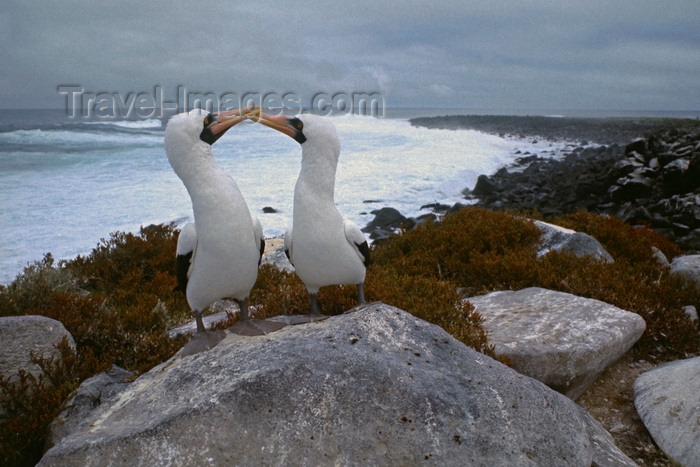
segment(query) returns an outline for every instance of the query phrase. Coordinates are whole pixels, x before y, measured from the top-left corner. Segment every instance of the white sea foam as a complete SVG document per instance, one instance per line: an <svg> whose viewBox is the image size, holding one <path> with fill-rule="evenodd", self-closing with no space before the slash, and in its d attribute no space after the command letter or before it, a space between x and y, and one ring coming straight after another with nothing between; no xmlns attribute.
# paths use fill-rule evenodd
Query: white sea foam
<svg viewBox="0 0 700 467"><path fill-rule="evenodd" d="M157 119L145 119L143 120L114 120L116 121L108 120L103 120L87 122L84 123L95 125L107 125L124 128L135 129L155 129L162 128L163 124L161 120Z"/></svg>
<svg viewBox="0 0 700 467"><path fill-rule="evenodd" d="M129 132L72 130L64 127L59 130L19 130L0 134L0 283L9 283L28 262L41 259L46 252L52 252L55 258L68 258L87 253L103 238L116 231L137 231L143 225L191 218L191 204L187 192L170 167L164 152L162 129ZM386 206L393 206L407 216L422 215L421 205L435 202L447 204L463 201L461 190L473 187L479 174L492 172L516 159L515 149L540 153L553 143L511 140L472 131L435 130L412 127L408 121L350 116L334 117L341 143L341 152L336 181L336 202L343 214L361 226L373 219L371 211ZM251 210L260 218L267 236L281 236L291 219L293 189L300 165L301 149L292 139L261 125L244 123L233 129L213 146L217 161L239 184ZM24 152L2 149L8 143L26 145ZM269 206L279 212L265 215L262 209Z"/></svg>
<svg viewBox="0 0 700 467"><path fill-rule="evenodd" d="M128 147L138 143L150 142L155 143L162 139L162 132L156 132L145 134L134 134L113 132L88 131L63 129L57 130L34 129L30 130L17 130L10 132L0 133L0 145L11 144L20 145L30 151L34 145L48 146L55 145L59 147L66 146L73 147L86 144L91 145L90 149L96 150L98 144L113 143L123 144Z"/></svg>

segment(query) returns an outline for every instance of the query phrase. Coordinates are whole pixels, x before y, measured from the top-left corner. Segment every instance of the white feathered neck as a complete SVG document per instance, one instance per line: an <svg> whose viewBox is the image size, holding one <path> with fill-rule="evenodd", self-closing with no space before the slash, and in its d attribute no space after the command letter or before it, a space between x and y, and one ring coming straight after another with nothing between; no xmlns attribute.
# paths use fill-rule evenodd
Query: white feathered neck
<svg viewBox="0 0 700 467"><path fill-rule="evenodd" d="M312 192L318 198L328 201L333 202L335 178L340 149L340 144L335 127L329 120L313 115L303 115L298 118L304 123L303 133L307 140L302 144L302 157L300 174L295 191L298 195L300 190Z"/></svg>
<svg viewBox="0 0 700 467"><path fill-rule="evenodd" d="M173 116L166 125L164 143L167 157L172 167L178 176L188 188L194 182L196 183L197 176L216 166L211 146L200 139L200 135L204 127L203 121L206 115L201 109L194 109L188 113L184 113Z"/></svg>

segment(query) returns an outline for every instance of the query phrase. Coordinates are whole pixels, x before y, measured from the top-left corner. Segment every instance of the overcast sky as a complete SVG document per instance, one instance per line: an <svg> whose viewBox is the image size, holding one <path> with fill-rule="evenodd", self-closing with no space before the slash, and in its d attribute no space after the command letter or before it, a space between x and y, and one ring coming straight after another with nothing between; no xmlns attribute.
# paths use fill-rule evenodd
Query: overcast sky
<svg viewBox="0 0 700 467"><path fill-rule="evenodd" d="M234 93L293 93L306 101L318 93L379 92L389 107L442 107L488 109L700 110L700 0L509 1L493 0L442 2L391 2L382 0L338 2L293 1L287 2L216 2L166 1L103 2L3 0L0 4L1 108L33 108L62 107L66 98L56 90L59 85L77 85L90 92L130 93L151 92L159 85L167 97L174 98L180 85L193 92Z"/></svg>

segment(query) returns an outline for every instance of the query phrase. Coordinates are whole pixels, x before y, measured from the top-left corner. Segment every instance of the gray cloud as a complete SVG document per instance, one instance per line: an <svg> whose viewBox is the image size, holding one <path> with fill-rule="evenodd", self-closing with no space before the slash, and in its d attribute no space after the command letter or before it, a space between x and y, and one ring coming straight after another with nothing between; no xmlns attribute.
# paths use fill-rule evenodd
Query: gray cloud
<svg viewBox="0 0 700 467"><path fill-rule="evenodd" d="M669 2L631 1L552 2L546 1L438 2L403 3L386 1L350 2L332 6L319 2L238 5L234 2L117 2L107 5L69 0L61 2L4 2L0 8L0 46L3 52L0 86L2 107L59 107L64 99L56 90L58 84L79 84L87 90L125 93L148 91L158 84L173 95L178 84L200 92L291 92L309 98L318 92L382 92L389 106L493 108L676 110L700 110L700 1L688 0Z"/></svg>

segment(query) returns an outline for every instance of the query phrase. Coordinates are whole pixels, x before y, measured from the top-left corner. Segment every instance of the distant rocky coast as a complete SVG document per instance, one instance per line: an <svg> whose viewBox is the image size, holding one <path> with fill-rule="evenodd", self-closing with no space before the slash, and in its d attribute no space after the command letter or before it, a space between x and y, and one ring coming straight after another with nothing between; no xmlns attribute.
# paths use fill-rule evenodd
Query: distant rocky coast
<svg viewBox="0 0 700 467"><path fill-rule="evenodd" d="M612 215L632 224L644 224L665 235L687 252L700 252L700 121L692 119L636 118L569 118L502 116L442 116L411 119L412 125L437 129L470 129L510 137L545 140L565 140L578 143L561 159L526 153L513 166L504 168L493 174L482 174L473 190L465 189L465 199L482 207L494 209L535 209L547 216L573 212L579 209ZM367 231L378 239L381 226L370 225ZM432 211L442 212L455 207L433 206Z"/></svg>

